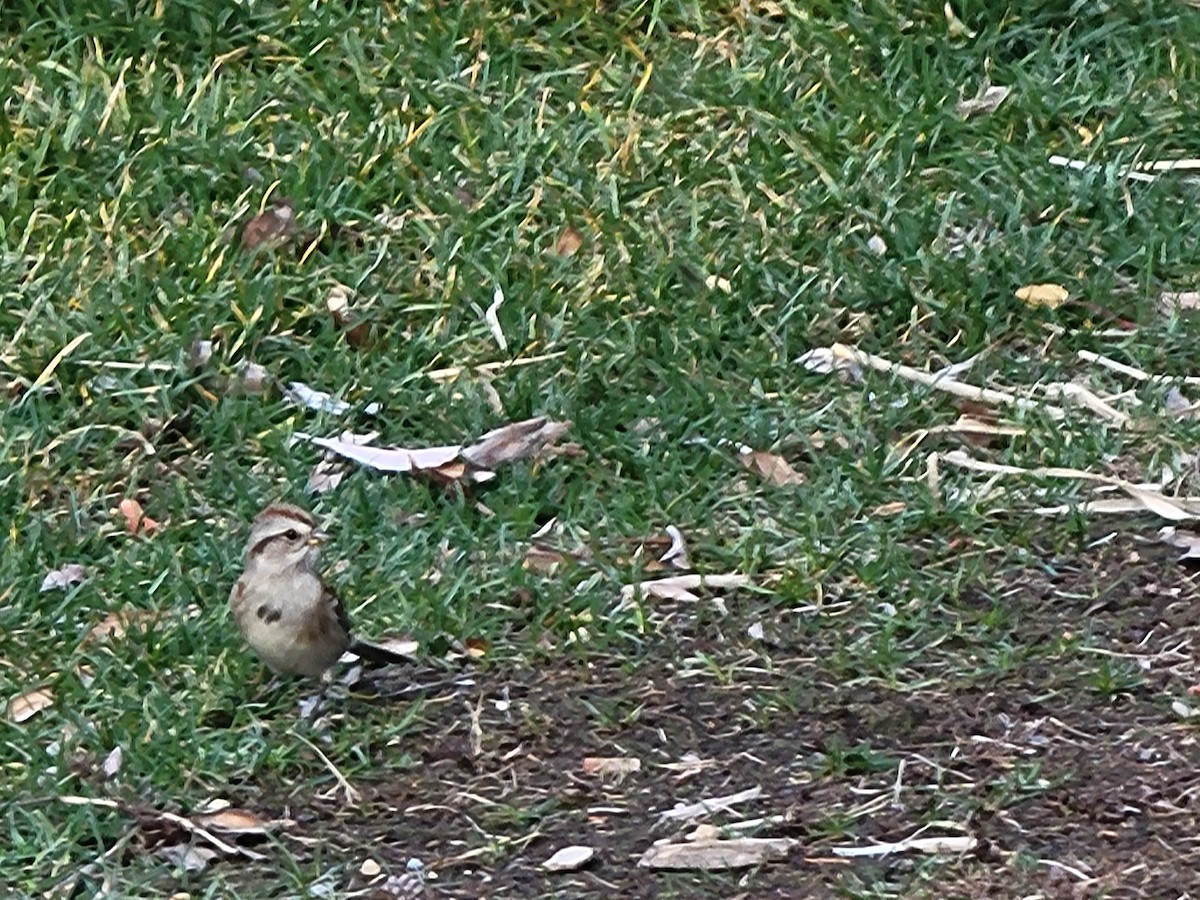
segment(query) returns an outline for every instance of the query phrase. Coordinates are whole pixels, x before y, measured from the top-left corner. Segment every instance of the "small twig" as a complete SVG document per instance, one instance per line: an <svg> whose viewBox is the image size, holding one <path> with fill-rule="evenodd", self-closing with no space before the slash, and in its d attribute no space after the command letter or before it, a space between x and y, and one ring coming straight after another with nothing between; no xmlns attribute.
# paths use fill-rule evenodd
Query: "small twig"
<svg viewBox="0 0 1200 900"><path fill-rule="evenodd" d="M479 757L482 753L482 733L481 718L484 697L480 696L477 704L473 708L470 703L466 704L470 718L470 726L469 730L470 740L470 749L472 757Z"/></svg>
<svg viewBox="0 0 1200 900"><path fill-rule="evenodd" d="M1078 171L1093 172L1102 172L1105 167L1080 160L1075 160L1059 155L1051 155L1048 161L1051 165L1068 168ZM1157 179L1155 175L1146 174L1127 167L1112 167L1112 174L1119 178L1126 177L1132 180L1143 182L1153 182Z"/></svg>
<svg viewBox="0 0 1200 900"><path fill-rule="evenodd" d="M1088 389L1080 385L1068 383L1058 383L1049 385L1044 388L1045 395L1053 399L1067 399L1087 408L1101 417L1106 419L1120 427L1126 427L1131 421L1131 416L1116 409Z"/></svg>
<svg viewBox="0 0 1200 900"><path fill-rule="evenodd" d="M334 790L342 790L346 805L354 805L361 801L361 794L352 786L348 780L325 754L305 736L297 731L292 731L293 735L312 750L323 762L337 781L337 786ZM322 800L332 796L333 790L319 796Z"/></svg>
<svg viewBox="0 0 1200 900"><path fill-rule="evenodd" d="M413 377L427 377L434 381L451 381L466 373L493 374L512 368L526 366L559 358L565 355L565 350L536 356L481 364L476 366L456 366L433 370L423 373L416 373Z"/></svg>
<svg viewBox="0 0 1200 900"><path fill-rule="evenodd" d="M1200 385L1200 376L1183 376L1179 377L1171 376L1154 375L1143 370L1117 361L1088 350L1079 350L1077 354L1083 360L1095 363L1114 372L1139 381L1157 384L1183 384L1191 386Z"/></svg>
<svg viewBox="0 0 1200 900"><path fill-rule="evenodd" d="M978 387L969 384L919 370L906 365L894 363L886 359L844 344L834 344L831 349L835 358L849 359L861 365L967 399L986 404L1001 406L1011 406L1028 411L1041 411L1055 420L1065 418L1067 413L1063 409L1016 396L1007 392Z"/></svg>
<svg viewBox="0 0 1200 900"><path fill-rule="evenodd" d="M1190 498L1167 497L1159 492L1113 477L1071 468L1055 467L1037 467L1026 469L1020 467L990 463L974 459L964 452L956 450L939 456L940 460L965 469L996 475L1021 475L1033 477L1071 479L1094 482L1119 488L1141 504L1143 508L1171 521L1179 521L1196 518L1200 513L1200 499Z"/></svg>
<svg viewBox="0 0 1200 900"><path fill-rule="evenodd" d="M686 820L709 814L726 810L738 804L756 799L762 795L762 787L755 787L740 792L722 797L704 799L688 805L682 804L674 808L659 812L659 821L674 820L681 819Z"/></svg>
<svg viewBox="0 0 1200 900"><path fill-rule="evenodd" d="M1037 862L1048 867L1059 869L1073 876L1080 881L1088 883L1096 880L1079 869L1057 861L1049 859L1038 859Z"/></svg>
<svg viewBox="0 0 1200 900"><path fill-rule="evenodd" d="M505 300L505 296L501 287L497 285L494 290L492 302L484 312L484 318L501 352L507 352L508 344L498 318L498 310Z"/></svg>

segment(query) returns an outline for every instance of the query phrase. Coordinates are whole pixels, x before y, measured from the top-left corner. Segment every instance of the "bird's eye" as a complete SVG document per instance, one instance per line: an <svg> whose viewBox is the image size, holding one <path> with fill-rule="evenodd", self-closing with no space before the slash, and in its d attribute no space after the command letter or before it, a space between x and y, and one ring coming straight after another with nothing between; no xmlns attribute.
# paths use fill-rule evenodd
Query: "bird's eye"
<svg viewBox="0 0 1200 900"><path fill-rule="evenodd" d="M299 539L299 533L294 529L290 529L285 532L285 538L292 542Z"/></svg>

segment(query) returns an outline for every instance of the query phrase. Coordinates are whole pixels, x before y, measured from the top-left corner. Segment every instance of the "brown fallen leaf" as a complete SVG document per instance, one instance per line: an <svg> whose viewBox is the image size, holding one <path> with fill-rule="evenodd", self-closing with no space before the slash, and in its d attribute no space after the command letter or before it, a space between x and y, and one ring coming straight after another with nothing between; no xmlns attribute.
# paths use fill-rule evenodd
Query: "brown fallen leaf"
<svg viewBox="0 0 1200 900"><path fill-rule="evenodd" d="M263 832L257 830L239 831L235 829L225 830L201 822L205 817L215 815L211 812L202 812L193 816L186 816L163 810L118 802L114 806L135 819L141 832L143 846L147 849L173 848L179 846L204 846L228 857L242 857L253 860L264 860L266 856L238 843L239 836L255 837ZM86 804L95 804L101 801L88 798L62 797L63 802ZM230 820L236 823L240 818L236 816Z"/></svg>
<svg viewBox="0 0 1200 900"><path fill-rule="evenodd" d="M467 467L465 463L457 460L446 464L425 470L424 473L436 483L445 486L458 484L465 480L467 475ZM488 473L489 477L493 473Z"/></svg>
<svg viewBox="0 0 1200 900"><path fill-rule="evenodd" d="M492 470L504 464L537 457L548 447L558 442L571 428L571 421L559 422L543 417L536 417L500 427L486 433L475 442L461 451L462 458L473 467L484 470Z"/></svg>
<svg viewBox="0 0 1200 900"><path fill-rule="evenodd" d="M798 841L788 838L738 838L727 840L712 840L683 843L671 843L654 846L639 859L638 866L655 869L686 869L711 871L744 868L787 857Z"/></svg>
<svg viewBox="0 0 1200 900"><path fill-rule="evenodd" d="M8 714L11 721L20 724L32 718L39 713L53 705L54 699L54 693L48 688L38 688L26 692L11 699L8 706Z"/></svg>
<svg viewBox="0 0 1200 900"><path fill-rule="evenodd" d="M522 563L522 568L528 571L546 575L552 574L561 566L567 563L569 558L565 553L551 548L542 547L534 545L529 548Z"/></svg>
<svg viewBox="0 0 1200 900"><path fill-rule="evenodd" d="M364 350L370 348L374 342L371 323L367 321L361 321L359 315L351 309L351 290L343 284L335 284L330 290L326 298L326 306L335 324L343 333L348 344L356 349Z"/></svg>
<svg viewBox="0 0 1200 900"><path fill-rule="evenodd" d="M192 814L191 819L196 825L219 833L245 835L265 834L278 829L284 824L283 820L264 818L248 810L232 807L224 807L211 812Z"/></svg>
<svg viewBox="0 0 1200 900"><path fill-rule="evenodd" d="M805 477L793 468L783 457L764 451L759 451L743 446L739 451L738 460L744 468L756 474L768 483L777 486L799 485L805 483Z"/></svg>
<svg viewBox="0 0 1200 900"><path fill-rule="evenodd" d="M380 447L342 439L330 439L303 435L308 441L340 456L381 471L423 474L441 484L454 484L466 481L480 483L495 478L494 468L509 463L550 454L559 449L553 446L570 427L571 422L558 422L539 417L501 427L487 433L470 446L452 445L423 448Z"/></svg>
<svg viewBox="0 0 1200 900"><path fill-rule="evenodd" d="M582 769L585 774L608 780L619 782L629 775L641 772L642 763L641 759L632 757L585 757L582 762Z"/></svg>
<svg viewBox="0 0 1200 900"><path fill-rule="evenodd" d="M272 249L282 246L290 241L296 234L296 217L293 199L281 197L272 200L264 211L247 221L242 231L241 242L245 250L252 252L262 246Z"/></svg>
<svg viewBox="0 0 1200 900"><path fill-rule="evenodd" d="M567 226L560 234L557 240L555 248L557 255L565 258L572 256L582 247L584 240L582 233L571 226Z"/></svg>
<svg viewBox="0 0 1200 900"><path fill-rule="evenodd" d="M110 613L88 631L83 640L84 645L113 639L120 640L131 626L149 626L161 617L161 611L127 607Z"/></svg>
<svg viewBox="0 0 1200 900"><path fill-rule="evenodd" d="M1032 284L1021 287L1015 293L1016 298L1031 306L1055 309L1062 305L1069 297L1069 291L1061 285L1054 283L1046 283L1042 284Z"/></svg>
<svg viewBox="0 0 1200 900"><path fill-rule="evenodd" d="M126 530L131 534L139 534L147 535L159 529L160 523L144 514L141 504L132 498L126 498L119 503L118 509L125 520Z"/></svg>

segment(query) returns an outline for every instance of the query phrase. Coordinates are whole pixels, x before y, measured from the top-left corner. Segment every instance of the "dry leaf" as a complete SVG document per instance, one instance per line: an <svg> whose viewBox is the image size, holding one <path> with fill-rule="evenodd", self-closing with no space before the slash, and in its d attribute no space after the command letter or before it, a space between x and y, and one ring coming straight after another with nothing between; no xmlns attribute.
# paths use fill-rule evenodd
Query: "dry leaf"
<svg viewBox="0 0 1200 900"><path fill-rule="evenodd" d="M9 718L15 723L20 724L30 719L43 710L53 705L55 695L49 688L38 688L17 696L10 700L8 708Z"/></svg>
<svg viewBox="0 0 1200 900"><path fill-rule="evenodd" d="M291 381L284 390L284 397L289 401L310 410L324 412L334 415L340 415L350 410L350 405L326 392L314 389L301 381Z"/></svg>
<svg viewBox="0 0 1200 900"><path fill-rule="evenodd" d="M679 803L674 807L659 814L659 821L682 820L690 820L726 810L742 803L757 799L762 795L762 788L757 786L736 793L719 797L708 798L688 804Z"/></svg>
<svg viewBox="0 0 1200 900"><path fill-rule="evenodd" d="M135 625L146 625L156 621L161 614L159 610L150 610L129 608L108 613L101 622L92 627L84 637L83 644L88 644L110 639L120 639L125 635L129 627Z"/></svg>
<svg viewBox="0 0 1200 900"><path fill-rule="evenodd" d="M1148 490L1129 483L1121 484L1122 489L1132 498L1140 503L1147 509L1165 519L1172 521L1184 521L1196 518L1196 515L1179 505L1172 499L1152 490Z"/></svg>
<svg viewBox="0 0 1200 900"><path fill-rule="evenodd" d="M804 477L798 472L782 457L765 451L757 451L744 446L739 449L739 461L745 469L755 473L768 483L777 486L799 485L804 483Z"/></svg>
<svg viewBox="0 0 1200 900"><path fill-rule="evenodd" d="M730 589L744 586L750 583L749 576L738 574L704 576L700 575L683 575L653 580L649 580L623 586L621 592L623 602L629 602L639 595L671 600L697 601L701 598L692 591L702 587L712 589Z"/></svg>
<svg viewBox="0 0 1200 900"><path fill-rule="evenodd" d="M1184 551L1182 555L1178 557L1178 561L1193 559L1200 559L1200 534L1192 531L1182 531L1172 526L1166 526L1158 531L1161 540Z"/></svg>
<svg viewBox="0 0 1200 900"><path fill-rule="evenodd" d="M906 508L905 502L901 501L895 501L893 502L881 505L872 510L870 514L873 517L879 518L892 516L903 512Z"/></svg>
<svg viewBox="0 0 1200 900"><path fill-rule="evenodd" d="M1158 303L1160 310L1167 313L1200 308L1200 291L1169 292L1165 291L1159 294Z"/></svg>
<svg viewBox="0 0 1200 900"><path fill-rule="evenodd" d="M283 824L281 820L265 819L247 810L229 807L212 812L191 815L191 820L199 827L227 834L264 834L277 829Z"/></svg>
<svg viewBox="0 0 1200 900"><path fill-rule="evenodd" d="M145 515L141 506L136 500L128 498L121 501L118 507L119 511L124 518L126 530L131 534L139 534L148 535L161 527L159 522Z"/></svg>
<svg viewBox="0 0 1200 900"><path fill-rule="evenodd" d="M208 847L184 844L157 847L156 853L182 870L189 873L197 873L203 871L211 861L218 856L217 852Z"/></svg>
<svg viewBox="0 0 1200 900"><path fill-rule="evenodd" d="M259 247L276 248L289 242L296 234L296 219L293 201L289 198L282 197L275 200L261 213L250 219L244 226L241 239L243 247L248 251L254 251Z"/></svg>
<svg viewBox="0 0 1200 900"><path fill-rule="evenodd" d="M554 573L560 566L568 561L566 554L556 550L534 545L529 548L522 563L522 567L527 571L531 571L540 574L549 575Z"/></svg>
<svg viewBox="0 0 1200 900"><path fill-rule="evenodd" d="M330 289L326 297L326 306L337 326L345 326L350 318L350 303L351 289L341 283L335 283Z"/></svg>
<svg viewBox="0 0 1200 900"><path fill-rule="evenodd" d="M69 563L55 570L48 572L42 581L39 590L43 592L57 588L66 589L71 585L85 580L86 574L83 566L76 563Z"/></svg>
<svg viewBox="0 0 1200 900"><path fill-rule="evenodd" d="M501 465L539 456L546 448L558 442L569 430L572 423L554 421L541 416L506 425L488 432L471 445L462 449L462 457L473 467L483 470L493 470Z"/></svg>
<svg viewBox="0 0 1200 900"><path fill-rule="evenodd" d="M76 675L85 689L89 689L95 683L96 677L96 673L94 667L84 664L80 664L75 671Z"/></svg>
<svg viewBox="0 0 1200 900"><path fill-rule="evenodd" d="M357 349L368 349L373 343L370 323L358 320L350 308L351 290L343 284L335 284L326 296L326 305L336 326L342 330L348 344Z"/></svg>
<svg viewBox="0 0 1200 900"><path fill-rule="evenodd" d="M723 293L728 294L732 293L732 286L730 280L721 276L711 275L705 278L706 287L710 290L719 290Z"/></svg>
<svg viewBox="0 0 1200 900"><path fill-rule="evenodd" d="M1057 308L1068 299L1069 293L1064 286L1054 283L1044 283L1042 284L1032 284L1021 287L1015 293L1016 298L1033 307Z"/></svg>
<svg viewBox="0 0 1200 900"><path fill-rule="evenodd" d="M110 780L120 773L123 763L123 749L118 745L113 748L106 756L101 767L101 772L105 780Z"/></svg>
<svg viewBox="0 0 1200 900"><path fill-rule="evenodd" d="M642 763L639 758L627 757L585 757L582 762L582 769L585 774L620 783L627 776L641 771Z"/></svg>
<svg viewBox="0 0 1200 900"><path fill-rule="evenodd" d="M972 99L960 100L956 106L956 112L965 118L992 113L998 108L1011 93L1011 88L999 86L989 86L983 92Z"/></svg>
<svg viewBox="0 0 1200 900"><path fill-rule="evenodd" d="M340 456L381 471L392 472L414 472L438 468L456 460L461 450L461 446L448 446L413 449L394 447L375 447L343 440L319 438L305 435L297 435Z"/></svg>
<svg viewBox="0 0 1200 900"><path fill-rule="evenodd" d="M188 366L192 369L202 369L206 367L211 360L214 352L214 342L210 340L201 340L199 339L192 342L189 348L187 359Z"/></svg>
<svg viewBox="0 0 1200 900"><path fill-rule="evenodd" d="M458 460L424 471L435 483L447 486L460 483L466 479L468 473L466 464L461 461ZM472 474L472 480L478 483L489 480L495 476L493 472L477 472Z"/></svg>
<svg viewBox="0 0 1200 900"><path fill-rule="evenodd" d="M556 254L562 257L569 257L574 255L582 247L584 240L582 233L573 227L567 226L561 233L558 238L556 244Z"/></svg>
<svg viewBox="0 0 1200 900"><path fill-rule="evenodd" d="M239 378L236 386L245 393L258 395L264 393L270 381L269 373L266 368L256 363L247 361L240 366Z"/></svg>
<svg viewBox="0 0 1200 900"><path fill-rule="evenodd" d="M329 460L320 460L312 471L306 484L306 491L310 494L322 494L336 489L344 478L346 473L340 465Z"/></svg>
<svg viewBox="0 0 1200 900"><path fill-rule="evenodd" d="M943 11L947 22L947 32L949 37L953 38L964 37L972 39L976 36L974 31L970 30L956 15L951 5L948 1L944 3Z"/></svg>
<svg viewBox="0 0 1200 900"><path fill-rule="evenodd" d="M686 542L681 531L675 525L668 525L665 530L671 541L670 547L659 557L658 562L668 564L674 568L686 571L691 568L687 550Z"/></svg>
<svg viewBox="0 0 1200 900"><path fill-rule="evenodd" d="M427 448L374 447L346 440L320 438L302 434L296 435L341 456L382 471L422 473L443 484L450 484L468 480L477 484L496 477L492 469L498 466L547 453L570 427L571 422L554 422L542 416L501 427L487 433L469 447L458 445Z"/></svg>
<svg viewBox="0 0 1200 900"><path fill-rule="evenodd" d="M896 842L883 842L864 847L845 846L831 848L834 855L844 858L852 858L886 856L901 852L912 851L931 854L960 854L968 852L976 847L979 841L969 836L948 836L946 837L916 837Z"/></svg>
<svg viewBox="0 0 1200 900"><path fill-rule="evenodd" d="M464 642L467 656L477 659L484 657L490 650L490 642L483 638L473 637L468 639Z"/></svg>
<svg viewBox="0 0 1200 900"><path fill-rule="evenodd" d="M651 848L639 859L638 866L655 869L726 870L760 865L771 860L786 858L797 843L793 838L738 838L727 840L708 840L685 843L661 844Z"/></svg>

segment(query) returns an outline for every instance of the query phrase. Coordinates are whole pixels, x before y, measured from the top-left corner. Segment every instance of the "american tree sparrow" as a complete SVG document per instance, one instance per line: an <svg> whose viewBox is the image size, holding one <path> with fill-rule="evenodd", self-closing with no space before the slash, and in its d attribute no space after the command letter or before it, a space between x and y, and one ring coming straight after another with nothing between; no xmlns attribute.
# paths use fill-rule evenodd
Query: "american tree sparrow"
<svg viewBox="0 0 1200 900"><path fill-rule="evenodd" d="M317 528L316 518L297 506L282 503L266 506L255 519L245 549L244 570L231 591L230 606L241 633L250 646L276 674L321 677L347 649L373 664L406 663L405 657L376 645L352 638L347 614L317 569L320 545L328 536Z"/></svg>

